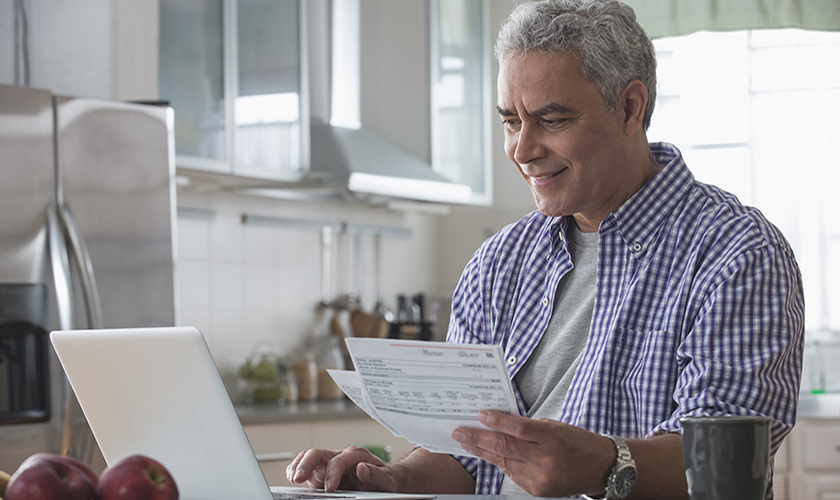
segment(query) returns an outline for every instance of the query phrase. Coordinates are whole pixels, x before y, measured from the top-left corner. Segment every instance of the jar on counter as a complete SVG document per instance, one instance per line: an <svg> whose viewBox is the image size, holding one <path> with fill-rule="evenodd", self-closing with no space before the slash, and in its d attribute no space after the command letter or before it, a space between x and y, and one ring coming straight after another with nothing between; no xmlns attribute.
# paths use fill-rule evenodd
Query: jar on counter
<svg viewBox="0 0 840 500"><path fill-rule="evenodd" d="M278 360L278 380L284 388L285 396L285 403L290 404L298 402L299 398L299 391L296 377L289 364L286 359Z"/></svg>
<svg viewBox="0 0 840 500"><path fill-rule="evenodd" d="M285 404L287 396L287 387L281 377L281 373L284 367L280 364L276 353L276 349L270 341L262 340L256 343L251 353L238 369L239 387L238 391L246 404Z"/></svg>
<svg viewBox="0 0 840 500"><path fill-rule="evenodd" d="M317 400L319 395L318 378L318 368L314 355L311 351L307 351L296 354L291 358L289 366L297 382L298 396L298 401L313 401Z"/></svg>
<svg viewBox="0 0 840 500"><path fill-rule="evenodd" d="M820 342L815 340L806 347L805 363L808 365L808 370L810 389L811 394L823 394L826 390L826 381L824 359L824 354L821 348Z"/></svg>
<svg viewBox="0 0 840 500"><path fill-rule="evenodd" d="M318 384L319 398L323 400L334 400L343 398L344 394L329 374L328 369L345 370L344 356L340 346L338 337L332 335L321 339L317 346Z"/></svg>

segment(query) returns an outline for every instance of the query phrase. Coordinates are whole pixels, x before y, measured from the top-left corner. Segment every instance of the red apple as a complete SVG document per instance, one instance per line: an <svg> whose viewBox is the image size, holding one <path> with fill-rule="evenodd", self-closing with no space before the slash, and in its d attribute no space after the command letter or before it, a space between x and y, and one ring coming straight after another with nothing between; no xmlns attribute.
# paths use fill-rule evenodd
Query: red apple
<svg viewBox="0 0 840 500"><path fill-rule="evenodd" d="M39 453L31 456L25 460L12 476L6 488L5 500L96 500L97 475L89 466L70 457L65 457L44 453Z"/></svg>
<svg viewBox="0 0 840 500"><path fill-rule="evenodd" d="M97 490L100 500L177 500L179 495L176 483L167 469L159 462L149 457L142 455L130 455L119 460L110 466L101 474Z"/></svg>

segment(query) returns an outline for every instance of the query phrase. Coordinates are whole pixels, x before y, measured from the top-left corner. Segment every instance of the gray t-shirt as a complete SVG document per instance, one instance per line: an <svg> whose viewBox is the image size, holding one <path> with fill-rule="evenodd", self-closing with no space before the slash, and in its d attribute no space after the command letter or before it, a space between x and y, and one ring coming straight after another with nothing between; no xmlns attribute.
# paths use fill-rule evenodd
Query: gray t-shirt
<svg viewBox="0 0 840 500"><path fill-rule="evenodd" d="M557 419L585 347L589 332L596 290L598 233L582 233L573 222L566 231L570 256L575 267L561 279L555 293L552 315L545 333L529 358L514 378L526 405L528 417ZM514 483L503 476L500 495L529 495Z"/></svg>

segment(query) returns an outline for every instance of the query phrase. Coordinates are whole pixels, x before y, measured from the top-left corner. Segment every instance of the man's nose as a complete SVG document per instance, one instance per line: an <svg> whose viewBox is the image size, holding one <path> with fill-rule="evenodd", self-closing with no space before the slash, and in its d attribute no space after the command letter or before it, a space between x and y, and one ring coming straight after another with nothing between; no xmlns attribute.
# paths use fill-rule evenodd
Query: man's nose
<svg viewBox="0 0 840 500"><path fill-rule="evenodd" d="M519 164L526 164L543 157L546 153L546 149L543 143L542 135L538 127L528 124L524 124L519 132L514 152L514 160Z"/></svg>

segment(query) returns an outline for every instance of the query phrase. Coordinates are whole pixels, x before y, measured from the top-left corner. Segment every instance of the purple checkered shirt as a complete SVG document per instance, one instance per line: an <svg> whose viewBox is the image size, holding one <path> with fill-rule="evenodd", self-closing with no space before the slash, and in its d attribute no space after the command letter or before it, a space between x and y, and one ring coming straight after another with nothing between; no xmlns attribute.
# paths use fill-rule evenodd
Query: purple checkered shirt
<svg viewBox="0 0 840 500"><path fill-rule="evenodd" d="M676 146L665 143L650 145L658 162L665 166L651 181L599 225L597 288L589 338L558 420L596 432L638 438L666 432L679 432L679 417L694 415L759 414L773 417L773 454L794 424L802 365L804 306L801 276L792 251L781 232L756 209L741 205L732 194L694 180ZM454 295L447 341L502 345L512 379L528 358L548 326L558 282L572 267L564 236L566 217L550 218L536 211L505 228L485 242L468 263ZM476 479L476 494L496 494L502 477L497 467L471 457L456 457ZM517 390L521 414L526 413Z"/></svg>

